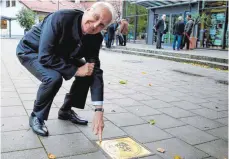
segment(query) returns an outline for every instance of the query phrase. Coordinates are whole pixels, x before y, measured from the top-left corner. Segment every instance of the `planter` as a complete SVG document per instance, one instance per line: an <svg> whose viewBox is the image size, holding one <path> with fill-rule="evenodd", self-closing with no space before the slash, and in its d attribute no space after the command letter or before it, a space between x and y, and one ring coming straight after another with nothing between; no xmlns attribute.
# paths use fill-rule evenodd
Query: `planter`
<svg viewBox="0 0 229 159"><path fill-rule="evenodd" d="M190 37L190 49L195 49L196 48L197 38L193 37Z"/></svg>

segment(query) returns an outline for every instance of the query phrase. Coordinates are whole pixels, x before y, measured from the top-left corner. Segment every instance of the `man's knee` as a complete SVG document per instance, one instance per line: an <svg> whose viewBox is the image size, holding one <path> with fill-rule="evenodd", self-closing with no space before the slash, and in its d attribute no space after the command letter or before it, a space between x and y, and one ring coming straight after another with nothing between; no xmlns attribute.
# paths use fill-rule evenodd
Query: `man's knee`
<svg viewBox="0 0 229 159"><path fill-rule="evenodd" d="M63 79L60 73L54 73L56 74L51 74L43 79L42 82L46 83L46 84L51 86L49 87L53 87L57 88L61 87L63 80Z"/></svg>

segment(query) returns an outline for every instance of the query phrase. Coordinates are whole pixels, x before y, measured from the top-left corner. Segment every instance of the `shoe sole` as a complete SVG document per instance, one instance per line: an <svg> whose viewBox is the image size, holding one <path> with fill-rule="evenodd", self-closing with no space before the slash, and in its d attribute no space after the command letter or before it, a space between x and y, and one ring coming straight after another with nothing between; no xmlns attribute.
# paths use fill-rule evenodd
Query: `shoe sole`
<svg viewBox="0 0 229 159"><path fill-rule="evenodd" d="M75 124L82 125L87 125L89 123L87 122L88 123L83 123L73 122L72 120L68 120L70 119L65 117L59 116L58 115L58 119L62 120L66 120L70 121Z"/></svg>

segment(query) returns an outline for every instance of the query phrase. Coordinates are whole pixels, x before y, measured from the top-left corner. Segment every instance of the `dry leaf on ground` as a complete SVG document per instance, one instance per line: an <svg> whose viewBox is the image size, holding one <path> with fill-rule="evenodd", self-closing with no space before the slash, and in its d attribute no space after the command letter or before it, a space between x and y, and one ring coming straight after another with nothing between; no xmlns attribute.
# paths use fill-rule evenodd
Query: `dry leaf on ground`
<svg viewBox="0 0 229 159"><path fill-rule="evenodd" d="M157 151L163 153L166 151L162 148L157 148Z"/></svg>
<svg viewBox="0 0 229 159"><path fill-rule="evenodd" d="M177 155L173 157L175 158L173 159L183 159L179 156Z"/></svg>
<svg viewBox="0 0 229 159"><path fill-rule="evenodd" d="M146 72L142 72L142 74L146 74Z"/></svg>
<svg viewBox="0 0 229 159"><path fill-rule="evenodd" d="M127 84L127 81L121 80L118 82L121 84Z"/></svg>
<svg viewBox="0 0 229 159"><path fill-rule="evenodd" d="M49 152L48 157L50 159L56 159L56 156L50 153Z"/></svg>
<svg viewBox="0 0 229 159"><path fill-rule="evenodd" d="M152 125L156 124L155 123L155 120L151 120L148 122Z"/></svg>

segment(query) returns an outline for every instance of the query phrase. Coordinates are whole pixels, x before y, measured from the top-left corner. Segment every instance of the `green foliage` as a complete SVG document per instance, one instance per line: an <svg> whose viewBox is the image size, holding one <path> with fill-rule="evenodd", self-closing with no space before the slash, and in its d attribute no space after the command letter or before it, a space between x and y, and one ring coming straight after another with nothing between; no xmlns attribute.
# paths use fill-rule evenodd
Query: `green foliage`
<svg viewBox="0 0 229 159"><path fill-rule="evenodd" d="M36 14L31 10L26 8L22 8L18 13L16 16L17 17L17 21L18 21L21 27L27 30L31 29L31 28L35 23L35 16Z"/></svg>
<svg viewBox="0 0 229 159"><path fill-rule="evenodd" d="M126 12L127 17L130 16L132 16L128 18L129 20L129 31L134 31L134 15L138 15L137 26L137 33L145 33L146 31L147 24L148 10L144 7L139 5L133 4L129 2L126 2Z"/></svg>

